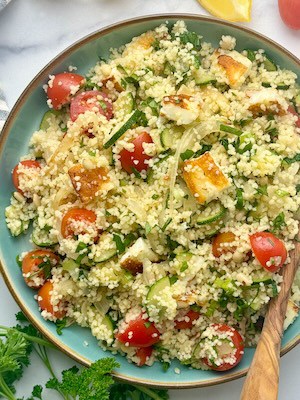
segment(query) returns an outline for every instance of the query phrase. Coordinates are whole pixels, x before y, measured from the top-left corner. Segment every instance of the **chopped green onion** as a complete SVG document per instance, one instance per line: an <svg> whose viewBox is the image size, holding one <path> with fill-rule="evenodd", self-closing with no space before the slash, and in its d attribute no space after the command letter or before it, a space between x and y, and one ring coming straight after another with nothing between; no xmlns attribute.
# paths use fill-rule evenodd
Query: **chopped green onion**
<svg viewBox="0 0 300 400"><path fill-rule="evenodd" d="M242 210L244 208L244 204L243 191L241 188L237 188L236 191L236 207L238 210Z"/></svg>
<svg viewBox="0 0 300 400"><path fill-rule="evenodd" d="M188 149L186 151L180 154L180 158L181 156L182 161L184 161L191 158L194 154L194 152L192 150Z"/></svg>
<svg viewBox="0 0 300 400"><path fill-rule="evenodd" d="M231 133L239 136L240 135L242 134L242 131L234 127L222 124L220 126L220 131Z"/></svg>
<svg viewBox="0 0 300 400"><path fill-rule="evenodd" d="M289 195L289 192L279 189L275 191L276 195L280 197L284 197Z"/></svg>
<svg viewBox="0 0 300 400"><path fill-rule="evenodd" d="M227 138L221 138L219 141L223 146L224 147L226 151L228 151L229 145L229 143Z"/></svg>
<svg viewBox="0 0 300 400"><path fill-rule="evenodd" d="M113 237L113 241L115 242L117 250L118 253L120 254L126 251L124 250L126 249L124 244L120 236L116 234L114 234Z"/></svg>
<svg viewBox="0 0 300 400"><path fill-rule="evenodd" d="M182 265L180 269L180 272L183 272L188 269L189 266L188 265L187 261L183 261Z"/></svg>
<svg viewBox="0 0 300 400"><path fill-rule="evenodd" d="M135 168L133 167L131 167L132 172L135 176L136 178L141 179L142 179L140 172Z"/></svg>
<svg viewBox="0 0 300 400"><path fill-rule="evenodd" d="M163 232L166 230L167 226L171 223L172 219L173 218L168 218L167 220L161 229Z"/></svg>
<svg viewBox="0 0 300 400"><path fill-rule="evenodd" d="M81 250L86 250L87 248L87 244L83 242L79 242L79 244L78 244L76 249L76 253L83 251Z"/></svg>
<svg viewBox="0 0 300 400"><path fill-rule="evenodd" d="M158 194L154 194L153 196L152 194L152 199L157 200L160 196Z"/></svg>

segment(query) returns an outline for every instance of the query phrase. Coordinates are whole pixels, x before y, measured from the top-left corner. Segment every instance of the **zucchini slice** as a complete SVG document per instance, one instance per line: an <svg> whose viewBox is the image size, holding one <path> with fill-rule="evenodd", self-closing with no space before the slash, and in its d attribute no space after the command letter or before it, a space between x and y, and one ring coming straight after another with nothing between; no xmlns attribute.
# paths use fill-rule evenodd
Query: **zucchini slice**
<svg viewBox="0 0 300 400"><path fill-rule="evenodd" d="M105 315L102 321L102 326L103 324L106 328L109 334L109 336L112 340L114 337L114 327L113 322L109 315Z"/></svg>
<svg viewBox="0 0 300 400"><path fill-rule="evenodd" d="M163 277L157 281L151 286L149 290L146 298L147 300L147 306L152 306L156 308L160 308L159 299L161 295L161 291L162 291L166 288L171 286L170 280L169 277ZM160 311L163 313L163 310Z"/></svg>
<svg viewBox="0 0 300 400"><path fill-rule="evenodd" d="M277 66L274 61L270 58L266 56L265 55L264 65L265 69L270 72L275 71L277 71Z"/></svg>
<svg viewBox="0 0 300 400"><path fill-rule="evenodd" d="M221 219L225 214L226 212L226 208L218 201L212 201L214 202L210 202L203 212L203 213L198 216L197 217L196 221L198 225L203 225L210 224Z"/></svg>
<svg viewBox="0 0 300 400"><path fill-rule="evenodd" d="M160 138L161 144L164 149L173 149L177 146L176 145L177 140L181 138L182 134L181 130L175 129L172 130L167 128L160 133Z"/></svg>
<svg viewBox="0 0 300 400"><path fill-rule="evenodd" d="M117 255L117 249L109 249L107 250L102 252L101 256L97 257L94 258L94 262L97 263L101 263L105 262L109 260Z"/></svg>
<svg viewBox="0 0 300 400"><path fill-rule="evenodd" d="M196 72L195 70L194 79L196 84L200 86L205 86L211 84L216 83L216 78L211 74L205 72L205 73L202 72L198 70Z"/></svg>
<svg viewBox="0 0 300 400"><path fill-rule="evenodd" d="M41 130L46 130L50 127L49 118L50 120L54 117L57 117L62 116L63 112L60 110L49 110L43 115L39 128Z"/></svg>
<svg viewBox="0 0 300 400"><path fill-rule="evenodd" d="M131 92L121 92L118 97L114 103L114 109L115 113L121 113L124 117L129 114L131 114L134 108L134 98Z"/></svg>

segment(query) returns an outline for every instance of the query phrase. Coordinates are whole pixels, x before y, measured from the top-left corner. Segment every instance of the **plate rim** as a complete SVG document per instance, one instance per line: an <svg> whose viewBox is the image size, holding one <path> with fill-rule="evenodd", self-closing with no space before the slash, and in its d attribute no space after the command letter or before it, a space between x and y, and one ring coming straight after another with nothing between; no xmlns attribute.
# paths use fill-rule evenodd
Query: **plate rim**
<svg viewBox="0 0 300 400"><path fill-rule="evenodd" d="M118 28L134 25L135 23L146 22L157 20L166 21L170 18L175 19L187 19L214 23L243 31L271 45L291 59L300 67L300 61L295 55L275 41L253 29L216 18L200 14L188 13L161 13L141 16L119 21L96 30L91 33L80 38L64 49L47 63L33 78L21 93L11 110L2 130L0 137L0 158L1 158L5 143L9 135L10 129L16 118L19 111L27 100L33 90L40 85L43 77L55 68L59 62L70 54L89 42L113 31ZM42 324L23 304L14 286L13 281L9 276L8 269L2 258L2 254L0 254L0 272L8 289L16 302L32 324L51 342L61 351L68 356L86 367L92 363L87 359L63 343ZM155 388L177 389L198 388L202 387L213 386L234 380L246 375L249 366L240 371L232 372L214 378L196 382L158 382L153 380L130 377L123 373L113 372L113 376L119 380L128 383L136 383ZM280 354L282 356L294 348L300 341L300 332L282 348Z"/></svg>

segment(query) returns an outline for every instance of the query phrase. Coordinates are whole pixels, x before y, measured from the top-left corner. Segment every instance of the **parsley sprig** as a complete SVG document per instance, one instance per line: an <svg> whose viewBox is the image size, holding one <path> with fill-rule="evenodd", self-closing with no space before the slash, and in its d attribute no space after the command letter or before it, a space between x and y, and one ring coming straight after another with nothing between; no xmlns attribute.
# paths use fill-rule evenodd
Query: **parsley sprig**
<svg viewBox="0 0 300 400"><path fill-rule="evenodd" d="M101 359L95 362L88 368L83 367L80 369L76 366L61 372L61 378L57 377L50 362L48 355L48 348L56 349L53 344L48 341L33 327L22 313L18 313L16 317L19 323L14 327L10 328L4 326L0 326L0 397L10 400L22 400L15 397L16 390L15 383L22 377L24 369L30 365L30 355L32 351L35 351L50 373L51 377L44 386L48 389L56 391L63 400L93 400L97 399L106 400L165 400L169 399L167 390L160 390L152 389L138 385L125 384L117 382L111 374L119 365L114 358L107 358ZM25 400L43 400L44 392L45 389L40 385L34 385L31 396Z"/></svg>

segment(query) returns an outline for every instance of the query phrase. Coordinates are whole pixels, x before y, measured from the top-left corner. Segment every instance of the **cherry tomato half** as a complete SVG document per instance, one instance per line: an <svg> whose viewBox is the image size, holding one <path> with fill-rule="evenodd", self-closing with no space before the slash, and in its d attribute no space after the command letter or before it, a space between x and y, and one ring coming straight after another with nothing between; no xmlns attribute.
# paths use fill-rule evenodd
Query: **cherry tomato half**
<svg viewBox="0 0 300 400"><path fill-rule="evenodd" d="M75 222L80 221L85 222L90 225L95 224L96 220L96 215L93 211L82 208L74 208L67 211L62 220L61 227L61 232L63 237L66 238L71 237L74 235L85 234L86 232L82 229L77 230L72 226L75 220Z"/></svg>
<svg viewBox="0 0 300 400"><path fill-rule="evenodd" d="M51 100L52 107L56 110L61 108L61 107L69 102L72 94L75 94L74 91L78 86L78 91L84 80L84 77L80 75L68 72L63 72L65 73L60 73L54 76L54 79L50 80L48 84L47 93L49 100Z"/></svg>
<svg viewBox="0 0 300 400"><path fill-rule="evenodd" d="M28 286L34 289L38 289L43 286L46 280L47 276L50 272L51 268L56 265L59 261L59 257L51 251L47 250L35 250L26 254L22 261L22 268L23 276L25 281Z"/></svg>
<svg viewBox="0 0 300 400"><path fill-rule="evenodd" d="M23 173L21 172L19 172L19 168L20 164L24 167L30 169L32 169L41 168L41 164L37 161L33 160L23 160L25 161L20 161L14 168L12 173L12 177L13 183L17 191L23 195L25 195L19 187L19 177L23 175Z"/></svg>
<svg viewBox="0 0 300 400"><path fill-rule="evenodd" d="M218 371L226 371L231 369L237 365L241 360L243 356L244 352L244 347L243 340L241 336L238 331L231 327L225 324L212 324L212 327L216 330L216 335L224 333L229 333L228 338L224 339L220 339L222 342L222 344L215 347L218 354L218 358L220 358L224 360L229 357L234 360L233 364L225 361L219 365L215 365L212 361L214 360L209 360L206 358L202 359L203 363L205 363L210 369ZM229 341L231 341L234 347L230 346Z"/></svg>
<svg viewBox="0 0 300 400"><path fill-rule="evenodd" d="M61 303L58 304L58 310L54 310L54 307L52 303L52 298L53 286L52 282L48 281L46 281L46 283L39 289L38 294L38 303L41 310L44 311L44 310L51 314L54 318L61 319L65 316L66 312L66 311L62 309Z"/></svg>
<svg viewBox="0 0 300 400"><path fill-rule="evenodd" d="M289 106L287 111L292 114L298 118L296 122L295 123L298 128L300 128L300 116L296 111L294 107L290 105L291 106ZM300 8L300 5L299 6Z"/></svg>
<svg viewBox="0 0 300 400"><path fill-rule="evenodd" d="M214 237L212 244L212 252L215 257L218 258L223 254L230 253L234 253L236 250L236 246L232 245L232 241L233 243L236 239L236 236L231 232L223 232Z"/></svg>
<svg viewBox="0 0 300 400"><path fill-rule="evenodd" d="M279 9L281 17L284 22L288 27L292 29L299 30L300 28L300 0L278 0Z"/></svg>
<svg viewBox="0 0 300 400"><path fill-rule="evenodd" d="M182 319L183 320L175 320L175 328L180 330L183 329L191 329L193 326L193 321L197 320L199 318L200 314L199 312L191 310L189 310Z"/></svg>
<svg viewBox="0 0 300 400"><path fill-rule="evenodd" d="M129 343L129 346L143 348L151 346L156 343L160 340L160 334L153 322L151 322L147 319L143 319L142 314L134 320L129 321L125 330L116 334L116 338L122 343Z"/></svg>
<svg viewBox="0 0 300 400"><path fill-rule="evenodd" d="M263 267L270 272L275 272L279 270L282 266L286 260L287 256L287 251L285 247L284 243L271 233L267 232L259 232L250 236L250 241L253 252L255 256Z"/></svg>
<svg viewBox="0 0 300 400"><path fill-rule="evenodd" d="M151 136L146 132L142 132L137 138L132 141L135 149L131 152L126 149L121 150L120 155L120 161L123 169L130 174L133 173L134 169L140 172L148 169L148 164L144 162L151 159L152 157L144 153L143 143L153 143Z"/></svg>
<svg viewBox="0 0 300 400"><path fill-rule="evenodd" d="M141 348L137 349L136 354L136 355L139 359L138 366L143 366L148 361L152 354L153 350L153 348L151 347L143 347L145 348Z"/></svg>
<svg viewBox="0 0 300 400"><path fill-rule="evenodd" d="M97 91L92 90L90 91L83 92L72 98L70 106L70 116L72 121L74 121L78 118L79 114L81 114L87 111L95 111L105 116L107 120L111 119L113 115L113 107L111 101L105 93Z"/></svg>

